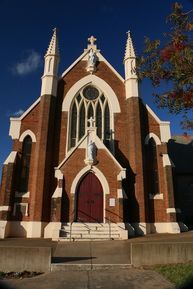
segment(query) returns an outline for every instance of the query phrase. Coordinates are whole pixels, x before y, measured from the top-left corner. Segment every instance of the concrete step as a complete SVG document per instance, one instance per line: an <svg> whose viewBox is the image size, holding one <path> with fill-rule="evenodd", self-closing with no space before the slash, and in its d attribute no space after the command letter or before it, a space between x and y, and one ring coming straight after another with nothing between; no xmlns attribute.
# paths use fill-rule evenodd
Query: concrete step
<svg viewBox="0 0 193 289"><path fill-rule="evenodd" d="M102 228L109 227L109 223L100 223L102 224L94 223L73 223L72 222L72 227L76 227L76 228L78 227L83 228L81 227L88 228ZM117 228L118 225L114 223L110 223L110 226L113 227ZM71 226L71 224L69 223L65 224L62 224L62 226L67 227Z"/></svg>
<svg viewBox="0 0 193 289"><path fill-rule="evenodd" d="M110 234L112 235L101 233L103 234L98 234L94 233L89 235L90 234L74 233L72 235L71 233L71 238L78 238L91 239L89 238L95 239L99 239L97 238L104 239L113 239L111 238L116 239L114 238L118 239L120 238L120 234L116 233L118 234ZM70 238L70 234L69 234L62 236L62 235L61 233L60 237L69 238Z"/></svg>
<svg viewBox="0 0 193 289"><path fill-rule="evenodd" d="M109 225L109 223L100 224L98 223L74 223L70 224L70 223L66 224L66 223L61 226L61 228L59 232L59 238L70 240L70 235L72 240L100 240L107 240L112 239L117 240L122 239L122 235L121 235L124 230L126 236L127 232L126 230L125 230L117 224L113 223Z"/></svg>
<svg viewBox="0 0 193 289"><path fill-rule="evenodd" d="M107 232L111 231L112 233L114 232L118 232L118 229L116 228L106 229L108 228L101 229L103 228L95 229L89 229L91 230L84 228L74 228L70 229L69 227L64 227L66 228L62 228L61 231L63 231L69 233L72 231L81 232L92 232L90 233L95 232L99 233L102 232Z"/></svg>
<svg viewBox="0 0 193 289"><path fill-rule="evenodd" d="M57 271L82 271L99 270L109 270L127 269L132 268L132 265L130 264L90 264L73 264L55 263L57 264L53 263L51 265L51 270L52 272Z"/></svg>

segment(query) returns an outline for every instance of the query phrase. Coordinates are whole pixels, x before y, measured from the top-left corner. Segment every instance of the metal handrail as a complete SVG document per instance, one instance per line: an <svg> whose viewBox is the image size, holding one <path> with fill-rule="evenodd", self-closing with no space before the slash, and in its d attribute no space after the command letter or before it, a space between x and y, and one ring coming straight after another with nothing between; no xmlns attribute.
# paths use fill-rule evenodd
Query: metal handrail
<svg viewBox="0 0 193 289"><path fill-rule="evenodd" d="M111 223L110 218L108 218L109 230L109 239L111 239Z"/></svg>

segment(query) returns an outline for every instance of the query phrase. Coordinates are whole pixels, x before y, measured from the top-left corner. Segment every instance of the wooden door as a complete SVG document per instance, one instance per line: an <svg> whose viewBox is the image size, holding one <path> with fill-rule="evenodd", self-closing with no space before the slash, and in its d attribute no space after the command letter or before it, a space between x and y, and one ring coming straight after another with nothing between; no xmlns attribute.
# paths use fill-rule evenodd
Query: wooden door
<svg viewBox="0 0 193 289"><path fill-rule="evenodd" d="M78 221L87 222L103 222L103 190L100 182L96 176L92 173L88 173L82 180L79 185L77 192L77 223Z"/></svg>

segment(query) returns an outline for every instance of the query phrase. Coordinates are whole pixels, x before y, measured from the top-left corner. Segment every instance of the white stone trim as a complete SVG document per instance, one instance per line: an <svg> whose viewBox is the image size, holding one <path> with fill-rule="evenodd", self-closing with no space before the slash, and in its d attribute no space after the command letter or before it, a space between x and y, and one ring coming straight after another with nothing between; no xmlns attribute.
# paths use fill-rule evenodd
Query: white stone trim
<svg viewBox="0 0 193 289"><path fill-rule="evenodd" d="M3 211L9 211L10 206L0 206L0 212Z"/></svg>
<svg viewBox="0 0 193 289"><path fill-rule="evenodd" d="M19 117L15 118L17 117L11 117L10 120L10 125L9 134L13 140L15 139L19 139L21 124L21 120L23 120L28 113L40 102L40 96L23 114Z"/></svg>
<svg viewBox="0 0 193 289"><path fill-rule="evenodd" d="M104 195L106 194L110 194L109 186L107 181L105 177L101 171L97 168L96 167L92 167L92 170L89 165L85 167L80 171L79 172L74 179L72 183L70 193L75 195L77 187L80 181L86 173L90 171L94 172L97 177L101 183L101 184L103 188Z"/></svg>
<svg viewBox="0 0 193 289"><path fill-rule="evenodd" d="M57 186L52 196L52 200L54 198L61 198L62 197L62 193L63 189L58 187L59 186Z"/></svg>
<svg viewBox="0 0 193 289"><path fill-rule="evenodd" d="M12 237L20 237L35 238L39 238L43 236L43 233L44 227L48 224L44 222L26 221L0 221L0 238L5 238L9 236Z"/></svg>
<svg viewBox="0 0 193 289"><path fill-rule="evenodd" d="M178 223L176 222L157 222L155 223L151 223L151 233L169 233L173 234L180 233L180 227Z"/></svg>
<svg viewBox="0 0 193 289"><path fill-rule="evenodd" d="M44 229L47 224L46 222L30 221L25 223L27 223L27 237L30 238L38 238L43 237Z"/></svg>
<svg viewBox="0 0 193 289"><path fill-rule="evenodd" d="M122 199L128 199L128 198L124 190L122 189L117 189L117 198Z"/></svg>
<svg viewBox="0 0 193 289"><path fill-rule="evenodd" d="M109 150L103 143L99 137L95 134L91 139L95 142L96 147L99 149L104 149L112 160L114 161L119 168L120 170L120 180L124 179L126 176L126 169L122 167L113 155ZM88 142L87 141L87 136L88 138L90 137L89 135L90 133L88 132L77 144L77 145L68 152L64 160L55 168L56 170L61 168L70 157L75 151L77 149L80 147L80 148L84 148L87 149Z"/></svg>
<svg viewBox="0 0 193 289"><path fill-rule="evenodd" d="M9 222L7 221L1 221L0 219L0 239L3 239L7 237L9 232Z"/></svg>
<svg viewBox="0 0 193 289"><path fill-rule="evenodd" d="M131 223L131 226L134 228L136 235L145 235L149 233L150 233L150 224L145 222L133 222L135 223Z"/></svg>
<svg viewBox="0 0 193 289"><path fill-rule="evenodd" d="M167 208L166 210L167 214L174 213L181 213L181 210L178 208Z"/></svg>
<svg viewBox="0 0 193 289"><path fill-rule="evenodd" d="M87 58L86 57L90 50L91 49L85 49L85 50L70 66L62 73L62 77L64 77L78 62L82 60L87 60ZM119 79L124 83L124 79L123 78L114 68L102 55L99 51L100 50L96 50L96 55L99 61L103 61L110 69L111 70L112 70ZM85 69L86 71L86 67L85 65Z"/></svg>
<svg viewBox="0 0 193 289"><path fill-rule="evenodd" d="M151 132L151 133L148 134L145 138L145 144L147 145L149 142L150 138L153 138L156 144L157 145L161 145L161 142L158 136L155 134Z"/></svg>
<svg viewBox="0 0 193 289"><path fill-rule="evenodd" d="M124 167L117 176L117 180L120 181L121 181L126 178L126 170Z"/></svg>
<svg viewBox="0 0 193 289"><path fill-rule="evenodd" d="M162 121L160 119L148 105L146 104L145 106L148 111L157 122L158 123L160 124Z"/></svg>
<svg viewBox="0 0 193 289"><path fill-rule="evenodd" d="M70 110L71 103L78 91L85 86L89 84L91 84L97 87L103 91L105 95L109 102L110 110L111 108L112 113L117 113L121 112L119 103L118 98L113 90L109 85L109 84L104 81L104 80L94 75L87 75L75 83L69 90L64 98L62 106L62 111L66 111L69 112Z"/></svg>
<svg viewBox="0 0 193 289"><path fill-rule="evenodd" d="M163 142L168 142L169 139L171 139L170 124L170 122L168 121L161 121L159 118L147 104L146 103L146 108L148 111L157 122L160 126L160 130L161 140Z"/></svg>
<svg viewBox="0 0 193 289"><path fill-rule="evenodd" d="M138 79L134 78L129 78L131 79L127 79L125 82L126 100L127 99L134 97L139 97L138 81Z"/></svg>
<svg viewBox="0 0 193 289"><path fill-rule="evenodd" d="M15 197L19 197L28 198L30 197L30 192L29 191L27 192L20 192L16 191L15 193Z"/></svg>
<svg viewBox="0 0 193 289"><path fill-rule="evenodd" d="M58 169L56 169L55 172L55 177L59 180L63 180L63 176L62 172Z"/></svg>
<svg viewBox="0 0 193 289"><path fill-rule="evenodd" d="M149 195L149 199L159 200L163 200L163 193L159 194L155 194L155 195L150 193Z"/></svg>
<svg viewBox="0 0 193 289"><path fill-rule="evenodd" d="M160 125L160 129L161 141L167 143L171 138L170 123L171 122L168 122L164 121L166 122L161 122Z"/></svg>
<svg viewBox="0 0 193 289"><path fill-rule="evenodd" d="M12 117L11 116L10 121L21 120L23 120L26 115L40 102L40 96L25 112L19 117L18 118Z"/></svg>
<svg viewBox="0 0 193 289"><path fill-rule="evenodd" d="M172 164L168 154L164 154L162 155L163 159L163 167L170 166L172 166Z"/></svg>
<svg viewBox="0 0 193 289"><path fill-rule="evenodd" d="M22 206L26 207L25 208L25 216L28 216L28 209L29 205L30 204L26 203L15 202L14 204L13 213L14 217L16 214L16 207L19 206L21 207Z"/></svg>
<svg viewBox="0 0 193 289"><path fill-rule="evenodd" d="M44 230L44 238L48 238L57 239L60 237L59 234L60 228L61 230L62 223L60 222L52 222L48 223Z"/></svg>
<svg viewBox="0 0 193 289"><path fill-rule="evenodd" d="M79 172L74 179L72 183L70 193L73 195L75 195L77 188L79 184L79 183L84 176L87 172L94 172L96 176L99 180L103 189L103 220L105 224L106 216L106 195L109 194L110 194L109 186L107 181L105 177L101 171L97 168L95 166L91 168L90 164L80 171Z"/></svg>
<svg viewBox="0 0 193 289"><path fill-rule="evenodd" d="M21 120L19 119L10 118L10 125L9 132L9 136L11 136L12 140L17 139L19 138L21 125Z"/></svg>
<svg viewBox="0 0 193 289"><path fill-rule="evenodd" d="M61 78L63 78L76 64L82 60L83 60L83 58L87 55L89 51L85 50L71 65L62 73ZM86 67L85 68L86 70Z"/></svg>
<svg viewBox="0 0 193 289"><path fill-rule="evenodd" d="M4 165L7 165L9 163L14 163L16 158L17 152L18 151L12 151L4 162Z"/></svg>
<svg viewBox="0 0 193 289"><path fill-rule="evenodd" d="M23 142L24 138L29 135L31 137L32 141L32 142L36 142L36 137L34 133L30 130L29 129L25 131L21 134L21 135L19 139L20 142Z"/></svg>
<svg viewBox="0 0 193 289"><path fill-rule="evenodd" d="M102 55L99 51L97 54L98 59L100 60L98 61L103 61L115 74L124 84L125 79L124 81L124 79L115 69Z"/></svg>
<svg viewBox="0 0 193 289"><path fill-rule="evenodd" d="M84 143L87 136L87 133L77 144L77 145L70 150L68 152L66 155L66 156L62 162L58 165L59 166L55 168L55 170L59 170L65 163L70 157L78 147L85 148L87 147L87 143L83 145L83 143Z"/></svg>
<svg viewBox="0 0 193 289"><path fill-rule="evenodd" d="M136 236L137 235L145 235L149 233L169 233L173 234L180 233L180 227L178 223L176 222L161 222L149 223L142 222L138 223L131 223L131 226L134 228Z"/></svg>

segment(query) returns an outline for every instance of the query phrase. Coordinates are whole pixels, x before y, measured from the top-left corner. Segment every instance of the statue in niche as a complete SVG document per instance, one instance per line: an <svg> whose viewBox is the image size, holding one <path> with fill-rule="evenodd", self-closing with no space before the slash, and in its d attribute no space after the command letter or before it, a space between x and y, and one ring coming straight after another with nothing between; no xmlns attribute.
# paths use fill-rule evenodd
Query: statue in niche
<svg viewBox="0 0 193 289"><path fill-rule="evenodd" d="M96 146L94 142L93 143L91 139L88 144L88 159L89 161L93 161L94 162L96 158Z"/></svg>

